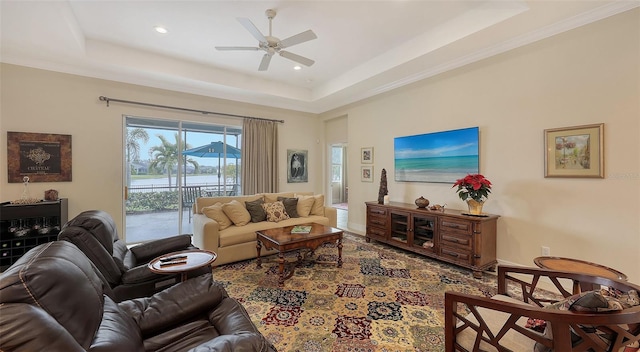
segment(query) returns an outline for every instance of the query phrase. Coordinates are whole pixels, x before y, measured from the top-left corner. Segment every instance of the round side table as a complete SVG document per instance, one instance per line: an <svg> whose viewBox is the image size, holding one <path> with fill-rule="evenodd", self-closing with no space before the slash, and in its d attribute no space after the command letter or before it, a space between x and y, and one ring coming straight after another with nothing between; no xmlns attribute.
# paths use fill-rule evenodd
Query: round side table
<svg viewBox="0 0 640 352"><path fill-rule="evenodd" d="M153 272L163 274L172 274L181 273L181 281L186 281L188 272L202 267L211 265L217 259L217 254L213 252L204 250L194 249L169 253L158 257L149 262L148 267Z"/></svg>
<svg viewBox="0 0 640 352"><path fill-rule="evenodd" d="M542 256L534 259L534 263L541 268L560 271L574 272L586 274L625 281L627 280L627 275L614 269L598 264L576 259L559 257ZM579 282L574 281L573 286L573 293L581 293L581 288Z"/></svg>

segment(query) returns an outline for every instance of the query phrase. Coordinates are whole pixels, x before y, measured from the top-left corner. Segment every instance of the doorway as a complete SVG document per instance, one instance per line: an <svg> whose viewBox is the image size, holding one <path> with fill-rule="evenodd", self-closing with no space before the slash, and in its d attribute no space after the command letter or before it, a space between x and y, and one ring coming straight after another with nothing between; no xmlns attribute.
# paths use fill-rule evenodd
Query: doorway
<svg viewBox="0 0 640 352"><path fill-rule="evenodd" d="M347 149L346 145L341 144L331 145L331 171L332 169L331 178L332 176L331 185L331 192L332 206L338 209L348 210L348 185L346 165L346 157Z"/></svg>
<svg viewBox="0 0 640 352"><path fill-rule="evenodd" d="M148 118L125 116L125 146L124 150L125 192L124 202L125 220L125 239L127 243L137 243L171 236L182 233L192 233L192 207L196 197L237 193L241 192L240 179L240 149L242 126L227 126Z"/></svg>

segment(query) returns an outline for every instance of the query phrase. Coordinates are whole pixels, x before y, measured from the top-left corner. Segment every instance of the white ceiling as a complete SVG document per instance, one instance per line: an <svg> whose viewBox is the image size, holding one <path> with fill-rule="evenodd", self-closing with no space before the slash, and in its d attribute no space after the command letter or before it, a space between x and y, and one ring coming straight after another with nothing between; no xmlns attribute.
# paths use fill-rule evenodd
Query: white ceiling
<svg viewBox="0 0 640 352"><path fill-rule="evenodd" d="M352 1L309 0L305 1L115 1L17 1L0 0L1 24L0 58L3 62L178 91L315 113L324 112L404 85L639 6L640 0L615 1L575 0L542 1L486 0L460 1L422 1L418 0ZM258 72L263 51L216 51L213 46L257 46L255 38L237 21L238 16L249 18L263 34L268 35L268 20L264 13L269 7L278 11L273 23L273 36L283 39L309 29L316 33L318 39L290 47L288 51L313 59L317 63L298 71L293 70L294 62L275 55L267 72ZM159 24L170 31L163 35L153 31Z"/></svg>

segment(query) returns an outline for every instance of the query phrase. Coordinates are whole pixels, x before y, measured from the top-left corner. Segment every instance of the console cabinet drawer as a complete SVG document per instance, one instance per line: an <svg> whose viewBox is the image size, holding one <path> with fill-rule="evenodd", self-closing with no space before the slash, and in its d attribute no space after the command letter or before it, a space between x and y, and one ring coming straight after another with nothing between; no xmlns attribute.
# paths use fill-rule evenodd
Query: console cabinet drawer
<svg viewBox="0 0 640 352"><path fill-rule="evenodd" d="M368 226L366 232L367 230L367 236L370 237L374 238L385 239L386 237L386 229L384 228L374 227L370 227Z"/></svg>
<svg viewBox="0 0 640 352"><path fill-rule="evenodd" d="M367 227L377 227L386 228L388 223L388 217L389 213L387 208L381 207L367 207Z"/></svg>
<svg viewBox="0 0 640 352"><path fill-rule="evenodd" d="M446 246L440 246L440 257L447 258L454 261L462 264L471 265L472 263L472 254L470 251L454 247Z"/></svg>
<svg viewBox="0 0 640 352"><path fill-rule="evenodd" d="M440 228L444 233L444 231L454 233L472 235L472 222L458 219L454 218L442 218L440 222Z"/></svg>
<svg viewBox="0 0 640 352"><path fill-rule="evenodd" d="M453 246L470 251L472 247L472 237L468 235L464 235L458 234L454 232L442 232L440 238L442 246Z"/></svg>

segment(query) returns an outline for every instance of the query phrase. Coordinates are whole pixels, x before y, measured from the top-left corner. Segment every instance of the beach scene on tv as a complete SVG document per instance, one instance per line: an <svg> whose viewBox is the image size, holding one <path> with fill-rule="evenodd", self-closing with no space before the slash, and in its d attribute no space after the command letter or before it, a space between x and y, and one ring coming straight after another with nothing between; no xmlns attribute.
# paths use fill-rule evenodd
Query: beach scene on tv
<svg viewBox="0 0 640 352"><path fill-rule="evenodd" d="M395 181L433 182L440 183L452 183L468 174L474 174L479 173L479 131L478 127L469 128L408 136L394 138L394 151Z"/></svg>

